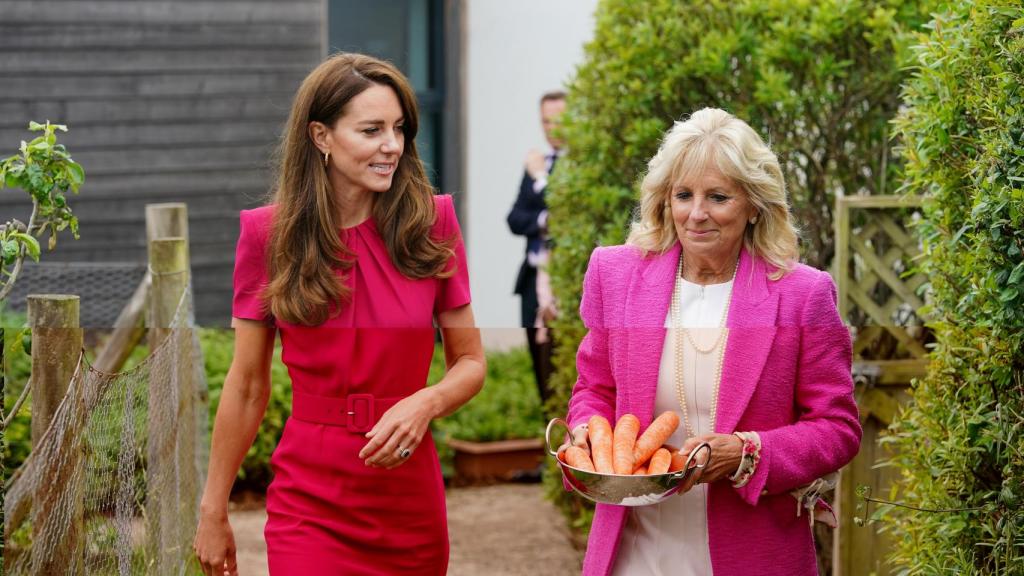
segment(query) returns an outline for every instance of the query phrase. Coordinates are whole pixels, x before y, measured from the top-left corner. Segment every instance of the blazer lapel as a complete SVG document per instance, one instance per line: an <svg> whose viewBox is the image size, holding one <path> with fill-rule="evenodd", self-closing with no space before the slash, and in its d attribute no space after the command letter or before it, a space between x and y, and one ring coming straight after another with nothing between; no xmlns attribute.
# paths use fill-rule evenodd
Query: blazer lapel
<svg viewBox="0 0 1024 576"><path fill-rule="evenodd" d="M732 432L743 414L758 383L777 331L776 320L778 305L778 294L769 293L765 265L760 259L752 258L744 248L741 252L739 267L736 274L727 321L729 332L723 364L717 407L715 432L727 434Z"/></svg>
<svg viewBox="0 0 1024 576"><path fill-rule="evenodd" d="M627 343L627 377L631 385L626 387L627 399L625 410L637 416L644 427L652 421L658 381L658 374L666 333L664 325L669 306L681 247L676 243L672 248L664 253L643 259L632 276L626 295L625 318L625 336Z"/></svg>

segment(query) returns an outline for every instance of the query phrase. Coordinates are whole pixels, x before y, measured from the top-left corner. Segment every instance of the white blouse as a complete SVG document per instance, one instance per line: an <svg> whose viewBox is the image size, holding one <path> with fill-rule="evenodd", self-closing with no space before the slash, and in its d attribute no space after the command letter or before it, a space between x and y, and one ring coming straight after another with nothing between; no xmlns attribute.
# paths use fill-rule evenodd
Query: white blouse
<svg viewBox="0 0 1024 576"><path fill-rule="evenodd" d="M681 575L706 576L712 574L707 527L707 485L700 483L687 493L673 497L659 504L630 508L619 543L619 549L612 574L619 576L671 576ZM696 435L711 434L711 407L720 350L700 355L678 330L672 329L671 309L665 321L667 332L660 362L654 415L673 409L680 417L680 426L667 443L680 448L687 437L676 387L675 338L683 338L683 381L690 424ZM698 346L706 350L714 344L724 323L723 316L730 298L733 282L703 286L683 280L676 289L680 290L680 311L682 323Z"/></svg>

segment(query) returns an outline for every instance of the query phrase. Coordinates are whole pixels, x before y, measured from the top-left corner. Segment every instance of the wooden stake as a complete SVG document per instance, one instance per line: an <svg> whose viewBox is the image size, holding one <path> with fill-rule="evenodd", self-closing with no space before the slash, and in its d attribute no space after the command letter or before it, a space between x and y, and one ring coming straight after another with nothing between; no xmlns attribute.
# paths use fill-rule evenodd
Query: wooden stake
<svg viewBox="0 0 1024 576"><path fill-rule="evenodd" d="M83 342L82 331L79 326L80 297L68 295L29 295L27 299L28 321L32 331L32 369L30 381L32 404L31 437L33 449L50 426L57 410L66 395L80 358ZM33 537L36 542L59 542L60 548L67 554L54 554L43 545L32 547L33 566L38 567L40 574L81 574L84 570L82 545L84 506L83 475L79 473L82 457L79 445L73 442L60 452L63 461L56 466L54 476L41 484L33 500ZM69 523L65 524L58 521L62 513L57 511L63 506L68 506ZM62 502L59 496L65 491L70 495L67 502Z"/></svg>

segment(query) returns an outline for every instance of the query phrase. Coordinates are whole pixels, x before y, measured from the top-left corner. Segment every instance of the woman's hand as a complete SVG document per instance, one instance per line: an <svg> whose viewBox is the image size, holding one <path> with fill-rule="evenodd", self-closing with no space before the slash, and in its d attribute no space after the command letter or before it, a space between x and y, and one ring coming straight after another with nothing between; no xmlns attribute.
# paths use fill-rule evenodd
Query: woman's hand
<svg viewBox="0 0 1024 576"><path fill-rule="evenodd" d="M196 535L194 539L193 548L201 566L203 574L207 576L238 576L236 557L236 550L233 532L225 512L221 514L213 514L201 513Z"/></svg>
<svg viewBox="0 0 1024 576"><path fill-rule="evenodd" d="M698 483L711 483L730 476L735 473L741 461L743 444L742 440L731 434L710 434L701 436L688 438L680 450L681 455L687 456L702 443L706 442L710 445L711 462L703 468L696 469L684 482L680 493L685 493ZM700 450L694 457L691 467L695 464L703 464L707 458L708 450Z"/></svg>
<svg viewBox="0 0 1024 576"><path fill-rule="evenodd" d="M576 426L571 432L571 438L558 447L556 451L557 454L561 454L563 451L571 446L576 446L581 448L586 451L589 456L590 452L590 448L588 440L588 427L586 423Z"/></svg>
<svg viewBox="0 0 1024 576"><path fill-rule="evenodd" d="M419 445L429 426L431 420L440 413L439 401L431 388L424 388L397 403L384 413L376 424L366 435L369 441L358 454L359 458L364 459L366 466L391 469L403 464ZM406 457L401 457L405 450L409 451Z"/></svg>

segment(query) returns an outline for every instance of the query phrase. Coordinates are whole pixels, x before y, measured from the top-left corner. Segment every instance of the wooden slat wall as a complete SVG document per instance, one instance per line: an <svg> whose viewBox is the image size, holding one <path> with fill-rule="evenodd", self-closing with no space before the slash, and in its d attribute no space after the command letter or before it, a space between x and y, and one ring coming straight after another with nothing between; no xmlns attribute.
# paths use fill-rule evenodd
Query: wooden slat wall
<svg viewBox="0 0 1024 576"><path fill-rule="evenodd" d="M65 123L71 130L61 138L86 172L86 184L71 204L81 223L81 241L62 236L56 251L43 255L47 261L145 262L144 204L184 200L188 205L198 321L202 324L224 324L230 319L231 281L238 210L260 203L269 189L271 155L299 82L322 58L323 1L118 0L35 0L0 2L0 157L15 153L20 140L33 137L26 129L29 120ZM27 220L29 206L22 193L0 192L0 221L15 216Z"/></svg>

